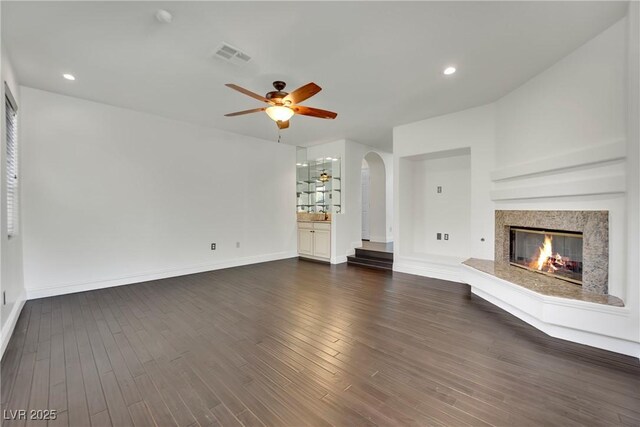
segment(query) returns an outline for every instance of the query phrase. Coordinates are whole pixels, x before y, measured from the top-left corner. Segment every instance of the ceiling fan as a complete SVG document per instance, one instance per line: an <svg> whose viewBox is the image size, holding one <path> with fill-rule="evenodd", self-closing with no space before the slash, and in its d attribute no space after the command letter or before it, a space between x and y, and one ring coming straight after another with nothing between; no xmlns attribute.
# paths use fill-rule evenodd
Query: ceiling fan
<svg viewBox="0 0 640 427"><path fill-rule="evenodd" d="M285 129L289 127L289 119L295 114L303 115L326 119L336 119L337 113L325 110L304 106L297 104L317 94L322 88L314 83L309 83L289 93L282 91L286 87L286 83L282 81L274 81L273 85L276 90L267 93L264 97L234 84L226 84L226 86L251 97L269 104L270 106L226 114L225 116L229 117L265 111L269 117L277 123L279 129Z"/></svg>

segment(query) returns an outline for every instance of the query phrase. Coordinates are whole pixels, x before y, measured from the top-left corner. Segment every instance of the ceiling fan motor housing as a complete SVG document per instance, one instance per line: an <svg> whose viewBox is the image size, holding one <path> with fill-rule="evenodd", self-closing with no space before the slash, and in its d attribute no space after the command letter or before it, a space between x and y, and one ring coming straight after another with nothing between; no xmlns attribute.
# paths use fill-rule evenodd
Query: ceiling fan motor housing
<svg viewBox="0 0 640 427"><path fill-rule="evenodd" d="M275 81L272 83L276 91L272 91L267 93L265 97L270 100L273 100L282 99L289 94L287 93L282 90L286 87L286 83L282 81Z"/></svg>
<svg viewBox="0 0 640 427"><path fill-rule="evenodd" d="M271 91L273 92L268 92L265 97L270 100L276 100L284 98L284 97L289 94L287 92L279 91Z"/></svg>

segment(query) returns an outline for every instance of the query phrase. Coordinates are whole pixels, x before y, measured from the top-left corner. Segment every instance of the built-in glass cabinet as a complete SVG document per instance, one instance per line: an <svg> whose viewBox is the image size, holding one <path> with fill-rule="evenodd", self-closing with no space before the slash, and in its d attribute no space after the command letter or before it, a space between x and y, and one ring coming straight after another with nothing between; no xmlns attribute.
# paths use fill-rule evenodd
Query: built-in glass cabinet
<svg viewBox="0 0 640 427"><path fill-rule="evenodd" d="M297 162L297 183L296 187L297 197L297 212L316 213L341 213L342 196L341 167L341 158L327 157L322 159Z"/></svg>

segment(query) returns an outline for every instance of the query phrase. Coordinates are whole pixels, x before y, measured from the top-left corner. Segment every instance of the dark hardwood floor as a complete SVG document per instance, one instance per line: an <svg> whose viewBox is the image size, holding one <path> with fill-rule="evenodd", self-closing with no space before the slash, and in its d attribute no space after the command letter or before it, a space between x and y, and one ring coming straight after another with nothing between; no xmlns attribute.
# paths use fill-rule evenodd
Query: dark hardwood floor
<svg viewBox="0 0 640 427"><path fill-rule="evenodd" d="M554 339L472 295L466 285L354 267L330 266L292 259L27 302L2 362L2 409L57 409L58 417L49 426L204 425L245 426L410 425L491 425L514 426L537 425L640 425L640 366L636 359ZM5 425L46 425L46 421L17 420Z"/></svg>

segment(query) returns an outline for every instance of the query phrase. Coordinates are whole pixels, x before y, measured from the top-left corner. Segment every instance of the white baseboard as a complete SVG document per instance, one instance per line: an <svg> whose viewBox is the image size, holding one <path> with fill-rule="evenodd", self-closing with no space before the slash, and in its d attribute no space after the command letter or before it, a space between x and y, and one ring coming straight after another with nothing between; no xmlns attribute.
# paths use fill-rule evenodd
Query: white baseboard
<svg viewBox="0 0 640 427"><path fill-rule="evenodd" d="M347 261L347 256L345 255L341 256L332 257L330 262L332 263L330 264L337 264L346 263Z"/></svg>
<svg viewBox="0 0 640 427"><path fill-rule="evenodd" d="M24 305L26 301L26 293L24 290L14 304L5 324L1 331L1 338L0 346L1 344L0 358L3 356L15 328L18 319Z"/></svg>
<svg viewBox="0 0 640 427"><path fill-rule="evenodd" d="M462 282L460 274L460 262L442 262L414 259L416 258L395 257L393 265L393 271L394 271L428 277L455 282Z"/></svg>
<svg viewBox="0 0 640 427"><path fill-rule="evenodd" d="M623 354L640 358L640 345L629 332L634 330L634 317L628 307L620 307L542 295L466 266L462 266L462 280L471 286L471 292L526 322L550 336Z"/></svg>
<svg viewBox="0 0 640 427"><path fill-rule="evenodd" d="M27 288L26 296L29 300L34 299L80 292L149 281L198 273L215 270L283 259L298 257L297 251L292 252L281 252L233 259L215 263L151 272L147 272L121 277L89 282L83 282L67 284L62 285L58 284L36 288Z"/></svg>

